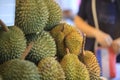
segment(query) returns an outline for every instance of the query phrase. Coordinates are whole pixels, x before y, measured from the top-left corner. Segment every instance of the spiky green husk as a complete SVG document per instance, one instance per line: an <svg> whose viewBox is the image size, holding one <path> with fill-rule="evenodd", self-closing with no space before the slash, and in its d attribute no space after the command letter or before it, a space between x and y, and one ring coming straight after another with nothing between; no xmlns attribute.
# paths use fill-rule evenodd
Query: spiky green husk
<svg viewBox="0 0 120 80"><path fill-rule="evenodd" d="M82 49L83 36L78 32L76 30L75 32L71 32L70 34L66 36L65 40L65 44L67 48L69 48L70 53L75 53L73 54L79 55Z"/></svg>
<svg viewBox="0 0 120 80"><path fill-rule="evenodd" d="M97 60L95 55L93 55L95 54L90 51L84 51L84 56L79 56L80 59L84 59L82 60L83 62L86 66L89 72L90 76L90 80L100 80L100 67Z"/></svg>
<svg viewBox="0 0 120 80"><path fill-rule="evenodd" d="M90 76L90 80L104 80L100 78L101 77L93 74L95 73L91 73L89 74L93 76Z"/></svg>
<svg viewBox="0 0 120 80"><path fill-rule="evenodd" d="M46 5L45 5L43 0L16 0L16 8L15 21L15 25L16 25L22 29L25 34L36 33L42 31L46 25L46 24L48 20L48 10Z"/></svg>
<svg viewBox="0 0 120 80"><path fill-rule="evenodd" d="M35 41L33 46L30 52L27 56L26 59L31 61L35 63L37 66L38 63L41 59L50 56L48 57L52 56L51 57L56 55L56 45L54 40L51 35L47 32L43 31L42 33L41 31L40 37Z"/></svg>
<svg viewBox="0 0 120 80"><path fill-rule="evenodd" d="M86 67L83 63L79 61L78 56L74 54L69 54L65 55L61 62L61 65L65 73L66 79L67 80L90 80L88 71Z"/></svg>
<svg viewBox="0 0 120 80"><path fill-rule="evenodd" d="M63 70L60 64L59 63L58 61L57 63L57 59L56 61L54 57L47 57L43 59L39 62L38 66L40 74L40 79L43 80L65 80L65 75Z"/></svg>
<svg viewBox="0 0 120 80"><path fill-rule="evenodd" d="M6 62L0 66L0 74L2 75L3 79L4 80L40 80L39 76L40 78L39 74L38 69L35 65L34 63L28 61L16 59L12 59L14 60L11 60L7 62Z"/></svg>
<svg viewBox="0 0 120 80"><path fill-rule="evenodd" d="M6 32L1 29L0 30L0 64L4 63L4 62L15 58L19 58L24 51L26 47L26 40L23 33L18 27L14 26L10 27L9 26L9 30L10 31Z"/></svg>
<svg viewBox="0 0 120 80"><path fill-rule="evenodd" d="M26 39L27 39L27 43L33 42L37 40L39 38L40 34L41 33L31 33L33 34L29 34L25 35Z"/></svg>
<svg viewBox="0 0 120 80"><path fill-rule="evenodd" d="M49 15L48 21L46 26L45 29L47 31L49 31L53 28L58 24L59 24L62 19L62 11L59 5L53 0L44 0L45 3L48 9Z"/></svg>

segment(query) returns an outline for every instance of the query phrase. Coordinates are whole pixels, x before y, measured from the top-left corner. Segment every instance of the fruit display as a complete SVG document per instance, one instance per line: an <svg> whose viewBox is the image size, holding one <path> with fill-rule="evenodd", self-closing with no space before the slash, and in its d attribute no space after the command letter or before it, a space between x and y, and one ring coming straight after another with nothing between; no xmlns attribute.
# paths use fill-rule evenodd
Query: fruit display
<svg viewBox="0 0 120 80"><path fill-rule="evenodd" d="M13 26L6 26L2 20L0 20L0 80L100 80L100 68L97 61L96 56L92 52L84 50L84 43L85 41L83 33L79 31L76 27L68 24L69 23L62 22L62 11L58 4L53 0L17 0L16 3L15 21L15 25ZM30 46L29 48L29 44L33 44Z"/></svg>

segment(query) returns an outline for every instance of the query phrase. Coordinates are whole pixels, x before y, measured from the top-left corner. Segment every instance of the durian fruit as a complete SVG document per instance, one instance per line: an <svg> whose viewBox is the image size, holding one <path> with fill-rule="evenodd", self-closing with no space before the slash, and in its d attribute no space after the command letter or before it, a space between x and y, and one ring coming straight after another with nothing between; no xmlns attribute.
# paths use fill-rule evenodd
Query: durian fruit
<svg viewBox="0 0 120 80"><path fill-rule="evenodd" d="M2 76L3 80L40 80L40 77L39 72L37 67L34 63L27 61L18 59L15 59L8 61L1 65L0 68L0 73Z"/></svg>
<svg viewBox="0 0 120 80"><path fill-rule="evenodd" d="M64 23L63 33L66 35L69 35L70 33L75 31L76 33L76 31L79 32L79 30L75 27L66 23Z"/></svg>
<svg viewBox="0 0 120 80"><path fill-rule="evenodd" d="M54 39L56 44L57 50L57 55L56 53L58 61L60 61L66 53L65 44L64 45L65 34L63 33L64 27L64 23L60 23L60 24L53 28L50 32L50 33Z"/></svg>
<svg viewBox="0 0 120 80"><path fill-rule="evenodd" d="M86 66L89 72L90 76L90 80L101 80L100 77L100 67L97 60L96 56L94 55L95 54L90 51L84 50L85 43L86 37L87 36L83 35L83 40L82 47L82 51L80 55L79 53L79 57L78 55L80 61L82 61Z"/></svg>
<svg viewBox="0 0 120 80"><path fill-rule="evenodd" d="M41 59L50 56L48 57L52 56L51 57L56 55L56 45L54 40L51 35L47 32L43 31L43 33L42 31L38 39L35 41L33 46L31 50L30 49L30 53L27 55L26 59L31 61L35 63L37 66L38 63Z"/></svg>
<svg viewBox="0 0 120 80"><path fill-rule="evenodd" d="M30 34L26 34L25 36L27 40L27 43L33 42L37 40L39 37L41 33L32 33Z"/></svg>
<svg viewBox="0 0 120 80"><path fill-rule="evenodd" d="M59 33L59 32L63 32L64 26L65 23L61 23L57 25L50 31L51 36L55 39L56 39L56 38Z"/></svg>
<svg viewBox="0 0 120 80"><path fill-rule="evenodd" d="M15 58L19 58L24 51L26 47L26 40L23 33L18 27L14 26L9 27L7 28L6 26L2 26L0 29L0 64L4 63L4 62Z"/></svg>
<svg viewBox="0 0 120 80"><path fill-rule="evenodd" d="M66 53L66 47L68 47L69 45L70 53L80 54L78 53L80 53L80 49L82 48L80 48L82 44L82 39L83 41L81 33L74 27L66 23L61 23L58 25L50 31L50 32L52 36L55 40L57 48L57 56L60 61L62 57L63 59L63 57ZM70 41L68 40L70 39L68 38L73 38L71 37L75 37L74 41L71 39ZM75 40L76 42L77 40L77 44L79 45L74 44L74 42ZM72 41L71 43L70 43L71 40ZM66 43L67 41L67 45ZM75 32L75 35L74 34Z"/></svg>
<svg viewBox="0 0 120 80"><path fill-rule="evenodd" d="M83 59L80 61L84 61L83 62L86 66L89 72L90 76L90 80L100 80L100 67L97 60L95 55L93 55L95 54L90 51L84 51L84 55L83 56L79 56L79 59Z"/></svg>
<svg viewBox="0 0 120 80"><path fill-rule="evenodd" d="M53 57L45 57L47 58L43 58L39 63L38 66L40 77L41 80L65 80L65 74L61 66L57 60Z"/></svg>
<svg viewBox="0 0 120 80"><path fill-rule="evenodd" d="M61 62L60 62L63 69L65 73L66 79L64 80L90 80L89 75L89 73L86 67L83 63L79 61L78 56L74 54L71 54L67 52L67 53L63 58Z"/></svg>
<svg viewBox="0 0 120 80"><path fill-rule="evenodd" d="M16 6L15 21L15 25L22 29L25 34L29 34L34 33L41 32L44 28L45 27L48 20L48 10L46 5L45 5L43 0L16 0Z"/></svg>
<svg viewBox="0 0 120 80"><path fill-rule="evenodd" d="M53 0L43 0L45 3L48 9L49 15L48 21L46 27L44 29L47 31L49 31L53 28L58 24L59 24L62 19L62 11L59 5Z"/></svg>
<svg viewBox="0 0 120 80"><path fill-rule="evenodd" d="M83 37L79 32L75 31L73 32L72 32L68 35L66 36L65 40L65 44L67 48L69 48L70 53L75 53L73 54L79 55L81 53L82 47Z"/></svg>

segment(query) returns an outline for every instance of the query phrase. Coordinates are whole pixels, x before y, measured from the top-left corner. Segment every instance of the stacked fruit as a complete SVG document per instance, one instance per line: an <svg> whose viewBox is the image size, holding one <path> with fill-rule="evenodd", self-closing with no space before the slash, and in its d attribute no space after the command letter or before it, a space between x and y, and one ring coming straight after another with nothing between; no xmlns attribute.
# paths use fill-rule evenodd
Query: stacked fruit
<svg viewBox="0 0 120 80"><path fill-rule="evenodd" d="M54 0L16 0L16 5L15 22L15 26L6 26L1 20L0 23L0 80L100 80L100 69L95 56L92 52L84 50L84 43L85 41L83 35L79 30L72 26L66 23L60 23L62 19L62 11L58 5Z"/></svg>
<svg viewBox="0 0 120 80"><path fill-rule="evenodd" d="M65 73L66 80L100 80L100 69L99 65L95 56L92 52L84 50L85 35L82 33L76 28L72 26L65 23L61 23L58 25L50 31L51 34L55 40L57 49L57 58L59 59L57 59L60 63Z"/></svg>

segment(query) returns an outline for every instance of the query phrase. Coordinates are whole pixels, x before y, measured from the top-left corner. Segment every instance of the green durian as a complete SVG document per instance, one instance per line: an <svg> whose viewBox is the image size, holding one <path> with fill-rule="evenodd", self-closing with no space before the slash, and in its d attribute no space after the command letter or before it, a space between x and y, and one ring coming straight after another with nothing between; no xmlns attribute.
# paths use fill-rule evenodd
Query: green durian
<svg viewBox="0 0 120 80"><path fill-rule="evenodd" d="M0 64L4 63L4 62L12 59L19 58L24 51L26 47L26 40L22 31L22 30L15 26L10 26L6 29L8 29L8 31L3 30L3 28L0 28Z"/></svg>
<svg viewBox="0 0 120 80"><path fill-rule="evenodd" d="M41 80L65 80L65 74L61 66L57 60L53 57L47 57L45 58L44 58L40 61L38 65L40 77Z"/></svg>
<svg viewBox="0 0 120 80"><path fill-rule="evenodd" d="M53 28L58 24L59 24L62 19L62 11L59 5L53 0L43 0L45 3L48 9L49 15L48 21L46 27L44 29L47 31L49 31Z"/></svg>
<svg viewBox="0 0 120 80"><path fill-rule="evenodd" d="M56 55L56 45L54 40L51 35L47 32L43 31L43 33L42 31L39 37L34 43L34 44L31 50L30 49L30 53L27 55L26 59L31 61L35 63L37 65L39 61L43 58L47 57L51 57Z"/></svg>
<svg viewBox="0 0 120 80"><path fill-rule="evenodd" d="M25 36L27 40L27 44L31 42L33 42L37 40L40 36L41 33L33 33L29 34L25 35Z"/></svg>
<svg viewBox="0 0 120 80"><path fill-rule="evenodd" d="M89 73L86 67L83 63L79 61L78 56L74 54L67 53L63 58L61 62L60 62L63 69L65 73L66 79L64 80L90 80L89 75Z"/></svg>
<svg viewBox="0 0 120 80"><path fill-rule="evenodd" d="M85 51L83 52L84 54L79 56L79 58L86 66L89 72L90 76L90 80L100 80L100 67L97 60L96 56L94 55L95 54L90 51Z"/></svg>
<svg viewBox="0 0 120 80"><path fill-rule="evenodd" d="M43 31L44 27L45 27L48 20L48 10L46 5L45 5L43 0L16 0L16 6L15 21L15 25L22 29L25 34L28 34L35 33Z"/></svg>
<svg viewBox="0 0 120 80"><path fill-rule="evenodd" d="M0 73L3 79L4 80L40 80L40 77L39 72L37 67L34 63L27 61L18 59L15 59L8 61L1 65L0 68Z"/></svg>

